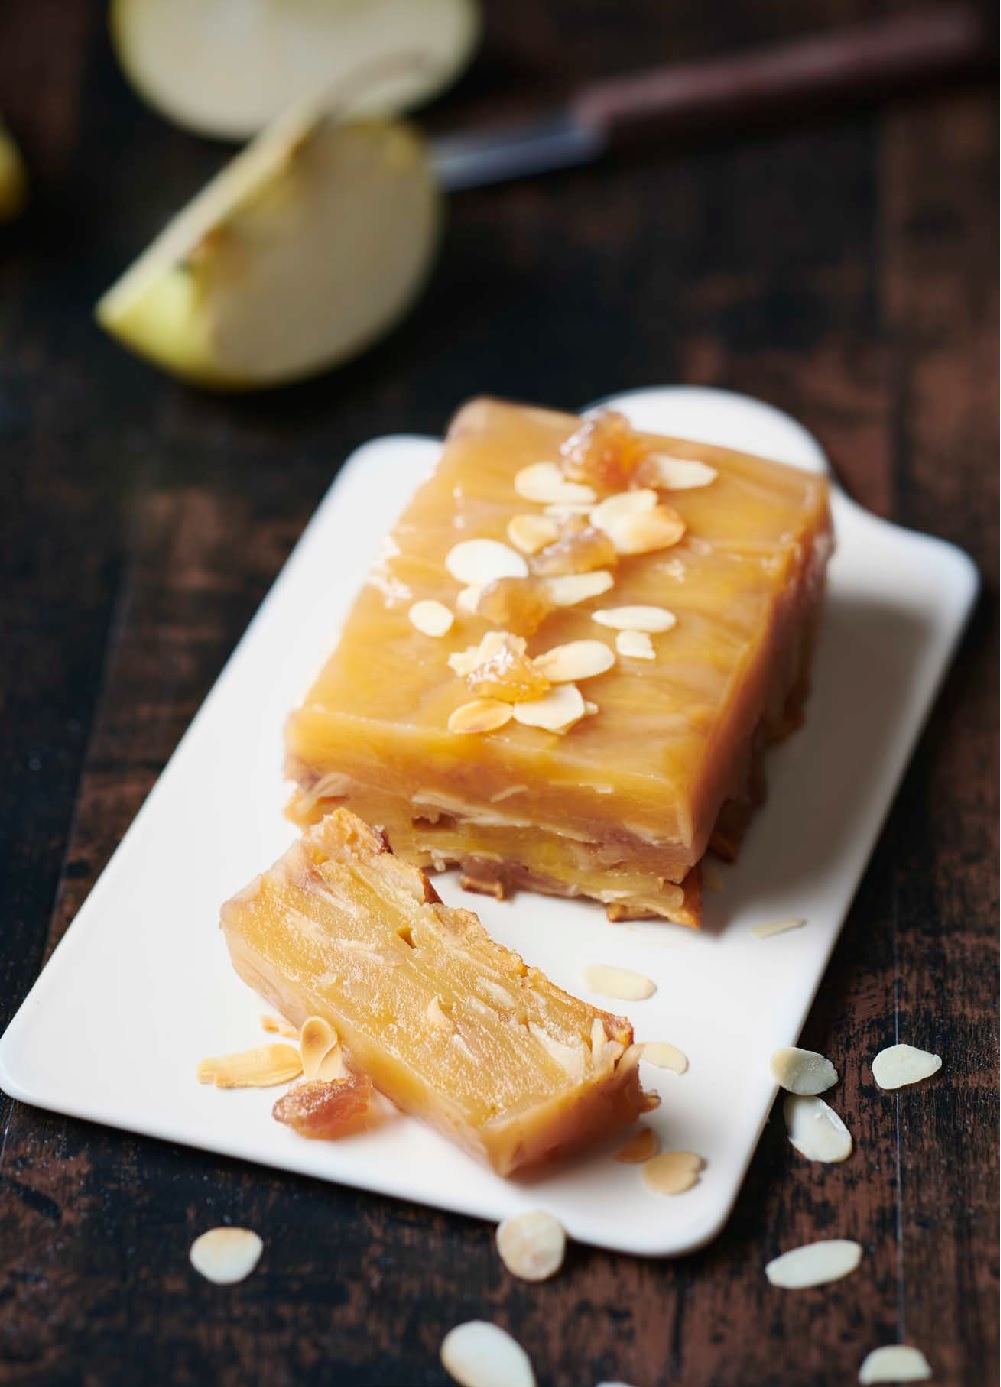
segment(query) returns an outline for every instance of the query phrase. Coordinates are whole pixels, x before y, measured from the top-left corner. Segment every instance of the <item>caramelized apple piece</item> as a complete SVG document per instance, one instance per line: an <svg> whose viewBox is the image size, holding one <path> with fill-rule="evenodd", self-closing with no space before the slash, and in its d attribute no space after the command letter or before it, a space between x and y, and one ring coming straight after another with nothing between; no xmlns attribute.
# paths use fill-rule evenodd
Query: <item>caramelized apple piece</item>
<svg viewBox="0 0 1001 1387"><path fill-rule="evenodd" d="M275 1120L292 1128L302 1136L318 1140L334 1140L355 1124L356 1120L367 1111L373 1094L373 1084L367 1075L351 1075L345 1078L328 1081L309 1081L296 1086L273 1104L272 1115Z"/></svg>
<svg viewBox="0 0 1001 1387"><path fill-rule="evenodd" d="M479 698L492 698L511 703L538 698L547 692L550 686L549 681L525 654L525 639L502 632L502 643L497 651L475 667L467 676L467 683L472 693Z"/></svg>
<svg viewBox="0 0 1001 1387"><path fill-rule="evenodd" d="M623 415L615 411L603 409L584 416L582 424L563 444L560 450L562 470L569 480L589 484L600 492L618 492L629 487L636 470L649 449Z"/></svg>
<svg viewBox="0 0 1001 1387"><path fill-rule="evenodd" d="M476 614L520 636L532 636L555 607L543 583L532 579L502 578L487 584L480 594L476 609Z"/></svg>
<svg viewBox="0 0 1001 1387"><path fill-rule="evenodd" d="M531 567L534 574L547 577L586 572L613 567L617 561L617 552L612 538L602 530L586 523L566 526L558 539L545 547L531 558Z"/></svg>

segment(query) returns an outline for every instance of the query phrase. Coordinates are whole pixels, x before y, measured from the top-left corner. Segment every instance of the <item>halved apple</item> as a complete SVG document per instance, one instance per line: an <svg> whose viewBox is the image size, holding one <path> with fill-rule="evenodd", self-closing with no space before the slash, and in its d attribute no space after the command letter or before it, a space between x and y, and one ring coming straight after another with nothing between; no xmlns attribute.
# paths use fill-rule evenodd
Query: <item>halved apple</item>
<svg viewBox="0 0 1001 1387"><path fill-rule="evenodd" d="M448 84L467 63L479 33L478 0L113 0L110 19L113 42L123 69L135 88L148 102L176 123L204 134L237 139L254 134L295 101L316 96L363 67L402 54L421 60L373 87L360 113L385 115L413 108Z"/></svg>
<svg viewBox="0 0 1001 1387"><path fill-rule="evenodd" d="M396 121L341 122L312 108L299 107L283 116L241 153L177 216L97 305L97 321L126 345L172 373L204 386L247 390L278 385L336 365L369 346L406 311L427 275L437 244L440 198L424 143L412 128Z"/></svg>
<svg viewBox="0 0 1001 1387"><path fill-rule="evenodd" d="M0 119L0 223L12 220L21 212L27 200L27 178L19 149L3 122Z"/></svg>

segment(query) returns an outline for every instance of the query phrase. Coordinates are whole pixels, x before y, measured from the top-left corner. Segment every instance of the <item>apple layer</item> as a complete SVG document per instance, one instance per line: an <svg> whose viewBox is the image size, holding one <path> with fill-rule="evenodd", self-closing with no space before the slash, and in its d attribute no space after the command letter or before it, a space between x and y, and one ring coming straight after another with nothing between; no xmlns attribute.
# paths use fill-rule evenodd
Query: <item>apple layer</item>
<svg viewBox="0 0 1001 1387"><path fill-rule="evenodd" d="M603 452L573 453L586 423L572 416L481 399L463 408L451 427L438 467L411 500L349 615L339 644L287 728L287 767L298 788L290 812L301 821L338 800L386 825L395 850L421 864L460 862L469 879L604 898L618 916L651 913L698 922L697 890L679 904L678 893L716 836L733 850L761 790L755 753L795 725L806 689L831 539L827 487L823 479L747 454L630 431L623 424ZM523 708L493 731L468 735L451 729L483 684L458 674L465 656L500 624L476 585L455 576L455 555L468 539L489 539L513 554L511 524L556 525L562 538L590 520L592 536L600 502L640 501L654 475L659 512L678 518L677 534L661 547L633 553L610 524L615 551L605 562L605 590L568 605L556 605L506 641L522 641L529 663L576 642L605 643L609 667L579 683L586 713L558 732L525 724ZM651 636L644 657L627 655L613 626L623 610L667 613L671 626ZM524 559L522 580L515 553L506 587L518 594L546 584L545 549ZM546 461L569 486L570 503L547 502L524 480ZM442 635L431 636L413 624L414 604L431 602L453 619ZM485 879L483 861L498 865Z"/></svg>
<svg viewBox="0 0 1001 1387"><path fill-rule="evenodd" d="M425 1120L503 1175L556 1158L634 1120L657 1103L639 1087L637 1048L630 1023L566 994L516 955L493 942L473 913L444 906L424 873L390 854L385 839L348 810L337 809L303 835L269 871L224 905L220 921L238 975L296 1026L312 1015L324 1016L337 1029L350 1068L365 1075L399 1107Z"/></svg>

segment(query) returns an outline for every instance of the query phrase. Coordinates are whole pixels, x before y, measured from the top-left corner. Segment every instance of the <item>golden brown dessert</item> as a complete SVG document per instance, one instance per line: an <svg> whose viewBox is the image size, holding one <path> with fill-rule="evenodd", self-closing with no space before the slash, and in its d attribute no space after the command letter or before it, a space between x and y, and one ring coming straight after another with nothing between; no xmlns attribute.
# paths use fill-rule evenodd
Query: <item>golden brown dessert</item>
<svg viewBox="0 0 1001 1387"><path fill-rule="evenodd" d="M700 910L698 864L709 846L732 858L763 787L762 750L798 724L832 539L825 481L745 454L634 432L621 416L606 413L584 419L482 399L463 408L452 425L439 465L406 509L347 621L340 643L287 728L287 765L298 787L289 813L306 824L340 801L386 830L395 853L429 870L458 864L471 888L500 895L518 887L601 900L613 919L650 915L697 924Z"/></svg>
<svg viewBox="0 0 1001 1387"><path fill-rule="evenodd" d="M658 1101L639 1087L637 1047L629 1023L564 993L515 954L492 942L473 913L444 907L424 873L392 856L383 838L346 809L338 809L305 834L269 871L222 907L222 926L236 972L294 1024L322 1016L337 1030L350 1068L370 1081L400 1107L424 1119L504 1176L568 1152L648 1111Z"/></svg>

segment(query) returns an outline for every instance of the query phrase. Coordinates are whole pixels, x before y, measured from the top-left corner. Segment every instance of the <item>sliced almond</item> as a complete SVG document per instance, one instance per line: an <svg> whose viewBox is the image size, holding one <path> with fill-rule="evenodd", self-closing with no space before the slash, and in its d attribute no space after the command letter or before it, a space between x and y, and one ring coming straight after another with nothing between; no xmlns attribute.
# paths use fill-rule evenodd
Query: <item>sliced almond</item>
<svg viewBox="0 0 1001 1387"><path fill-rule="evenodd" d="M656 491L641 488L617 493L605 499L590 511L591 524L607 531L609 524L614 523L625 516L654 509L659 501Z"/></svg>
<svg viewBox="0 0 1001 1387"><path fill-rule="evenodd" d="M462 541L452 547L445 556L445 567L452 577L466 585L483 585L504 577L528 577L529 569L524 557L511 547L497 540L480 538Z"/></svg>
<svg viewBox="0 0 1001 1387"><path fill-rule="evenodd" d="M689 1066L688 1058L679 1048L669 1042L644 1042L642 1046L642 1059L655 1067L670 1070L679 1075L685 1074Z"/></svg>
<svg viewBox="0 0 1001 1387"><path fill-rule="evenodd" d="M527 514L514 516L507 526L508 537L513 545L524 554L532 555L558 539L559 528L554 518L545 515Z"/></svg>
<svg viewBox="0 0 1001 1387"><path fill-rule="evenodd" d="M267 1033L279 1035L288 1039L298 1040L298 1030L283 1018L268 1014L263 1014L260 1019L261 1028Z"/></svg>
<svg viewBox="0 0 1001 1387"><path fill-rule="evenodd" d="M513 715L516 721L522 725L557 733L563 732L587 714L584 699L573 683L557 685L541 698L513 704Z"/></svg>
<svg viewBox="0 0 1001 1387"><path fill-rule="evenodd" d="M199 1063L196 1073L199 1084L213 1084L218 1088L268 1087L291 1081L302 1073L302 1062L298 1049L286 1044L270 1044L223 1056L207 1058Z"/></svg>
<svg viewBox="0 0 1001 1387"><path fill-rule="evenodd" d="M496 699L475 699L461 705L453 711L448 720L448 731L461 734L480 734L498 730L510 721L514 710L511 704Z"/></svg>
<svg viewBox="0 0 1001 1387"><path fill-rule="evenodd" d="M659 551L677 544L684 535L686 526L680 515L669 506L660 505L652 510L627 514L612 521L604 529L612 540L618 553L625 555L635 555Z"/></svg>
<svg viewBox="0 0 1001 1387"><path fill-rule="evenodd" d="M751 927L750 933L757 938L765 938L801 928L808 922L804 917L789 917Z"/></svg>
<svg viewBox="0 0 1001 1387"><path fill-rule="evenodd" d="M349 1073L345 1060L342 1046L338 1042L322 1057L316 1076L317 1081L328 1082L347 1078Z"/></svg>
<svg viewBox="0 0 1001 1387"><path fill-rule="evenodd" d="M615 663L615 653L603 641L583 639L554 647L535 658L534 664L552 684L562 684L595 677L608 671Z"/></svg>
<svg viewBox="0 0 1001 1387"><path fill-rule="evenodd" d="M532 1210L506 1219L497 1227L496 1240L500 1257L509 1272L520 1279L535 1282L546 1280L558 1271L564 1259L566 1244L566 1234L562 1224L552 1215L542 1210Z"/></svg>
<svg viewBox="0 0 1001 1387"><path fill-rule="evenodd" d="M589 517L593 506L589 503L554 503L545 505L543 509L543 515L558 522L562 522L580 517Z"/></svg>
<svg viewBox="0 0 1001 1387"><path fill-rule="evenodd" d="M457 593L455 601L456 609L464 615L476 615L480 599L485 589L488 584L472 584L463 588Z"/></svg>
<svg viewBox="0 0 1001 1387"><path fill-rule="evenodd" d="M621 1000L637 1001L651 997L657 990L656 982L638 972L620 967L601 964L593 964L584 969L584 979L589 989L597 994Z"/></svg>
<svg viewBox="0 0 1001 1387"><path fill-rule="evenodd" d="M793 1249L769 1262L765 1268L766 1277L773 1286L785 1289L801 1289L829 1283L840 1279L855 1271L861 1261L862 1247L855 1241L840 1239L818 1241Z"/></svg>
<svg viewBox="0 0 1001 1387"><path fill-rule="evenodd" d="M514 478L514 488L518 495L525 499L542 504L571 505L592 505L597 496L591 487L567 480L559 466L550 460L527 466L519 471Z"/></svg>
<svg viewBox="0 0 1001 1387"><path fill-rule="evenodd" d="M238 1227L216 1227L197 1237L190 1248L189 1256L192 1267L209 1281L222 1286L241 1282L255 1269L263 1250L263 1242L257 1234L250 1230Z"/></svg>
<svg viewBox="0 0 1001 1387"><path fill-rule="evenodd" d="M413 604L408 611L408 617L411 623L419 632L430 637L439 638L448 633L454 622L454 615L446 605L434 600L422 600Z"/></svg>
<svg viewBox="0 0 1001 1387"><path fill-rule="evenodd" d="M676 625L677 619L675 614L663 607L635 605L598 609L592 613L592 619L599 624L613 629L652 633L660 633L670 630Z"/></svg>
<svg viewBox="0 0 1001 1387"><path fill-rule="evenodd" d="M705 1164L704 1160L695 1153L680 1151L668 1151L654 1157L643 1165L642 1175L645 1183L655 1192L670 1195L676 1195L686 1192L699 1182L699 1175Z"/></svg>
<svg viewBox="0 0 1001 1387"><path fill-rule="evenodd" d="M832 1062L819 1053L796 1047L782 1047L772 1055L770 1065L772 1073L780 1087L791 1093L803 1096L814 1096L827 1090L838 1082L838 1073Z"/></svg>
<svg viewBox="0 0 1001 1387"><path fill-rule="evenodd" d="M456 1326L445 1335L440 1352L442 1364L453 1379L463 1387L536 1387L536 1379L529 1359L523 1348L509 1334L489 1322L474 1320Z"/></svg>
<svg viewBox="0 0 1001 1387"><path fill-rule="evenodd" d="M631 659L652 660L656 659L656 653L650 636L646 632L631 630L625 630L617 633L615 640L616 649L621 657Z"/></svg>
<svg viewBox="0 0 1001 1387"><path fill-rule="evenodd" d="M322 1062L328 1053L338 1045L338 1037L335 1028L322 1016L310 1016L302 1025L299 1035L299 1044L303 1075L308 1081L318 1077Z"/></svg>
<svg viewBox="0 0 1001 1387"><path fill-rule="evenodd" d="M655 481L660 488L668 490L684 490L704 487L711 484L719 474L716 469L700 460L677 457L663 454L652 454L644 461L644 474L653 471Z"/></svg>
<svg viewBox="0 0 1001 1387"><path fill-rule="evenodd" d="M840 1163L851 1155L853 1147L851 1135L841 1118L820 1097L791 1095L785 1099L784 1112L789 1140L795 1149L808 1159L824 1163Z"/></svg>
<svg viewBox="0 0 1001 1387"><path fill-rule="evenodd" d="M922 1081L937 1073L942 1067L941 1056L906 1044L898 1044L881 1050L874 1058L871 1065L873 1076L879 1086L885 1090L893 1090Z"/></svg>
<svg viewBox="0 0 1001 1387"><path fill-rule="evenodd" d="M647 1162L658 1154L660 1147L660 1142L655 1132L649 1128L642 1128L631 1137L615 1156L617 1162L629 1164L641 1164Z"/></svg>
<svg viewBox="0 0 1001 1387"><path fill-rule="evenodd" d="M545 590L552 603L558 607L569 607L598 596L611 589L614 583L613 575L607 570L598 569L589 572L551 577L543 580Z"/></svg>
<svg viewBox="0 0 1001 1387"><path fill-rule="evenodd" d="M891 1383L895 1384L929 1380L932 1376L932 1369L924 1354L916 1348L904 1345L889 1345L872 1350L863 1361L860 1367L858 1381L865 1387L869 1384Z"/></svg>

